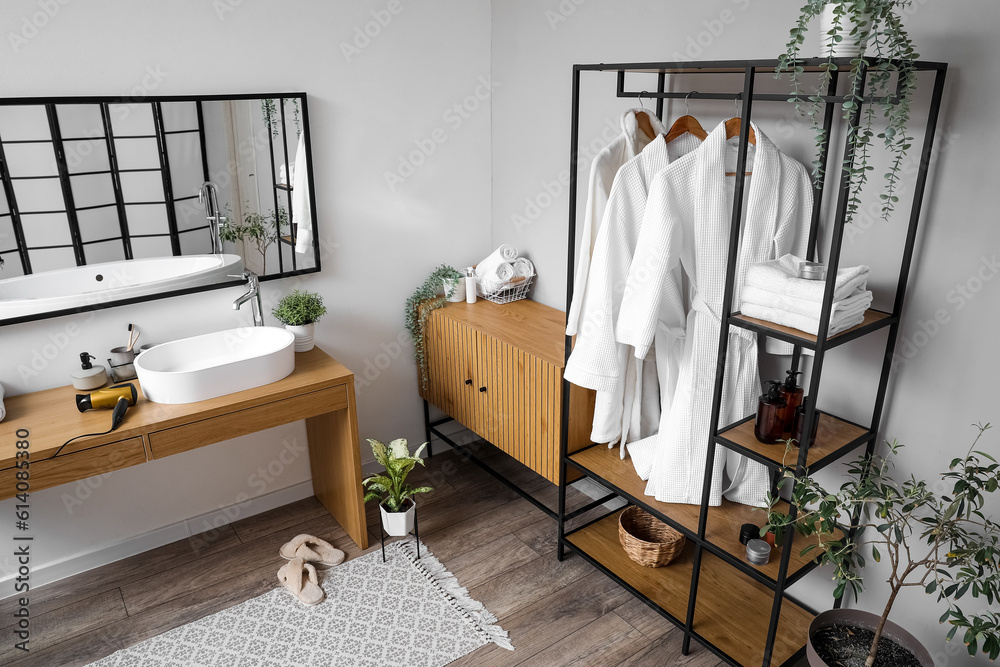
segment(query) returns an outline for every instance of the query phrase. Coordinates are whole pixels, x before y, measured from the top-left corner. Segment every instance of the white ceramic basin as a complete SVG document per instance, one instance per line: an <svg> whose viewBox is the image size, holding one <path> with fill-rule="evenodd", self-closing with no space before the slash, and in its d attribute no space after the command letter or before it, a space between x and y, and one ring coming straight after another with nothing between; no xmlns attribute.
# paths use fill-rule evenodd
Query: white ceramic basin
<svg viewBox="0 0 1000 667"><path fill-rule="evenodd" d="M269 384L287 376L294 370L294 337L290 331L276 327L241 327L182 339L158 345L143 352L136 358L134 365L145 396L150 401L169 404L191 403Z"/></svg>

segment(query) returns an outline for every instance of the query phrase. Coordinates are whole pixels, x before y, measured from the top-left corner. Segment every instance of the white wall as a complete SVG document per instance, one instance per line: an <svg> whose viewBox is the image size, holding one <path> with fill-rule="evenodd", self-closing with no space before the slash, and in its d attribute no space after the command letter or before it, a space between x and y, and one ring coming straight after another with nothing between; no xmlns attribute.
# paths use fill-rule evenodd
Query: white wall
<svg viewBox="0 0 1000 667"><path fill-rule="evenodd" d="M413 288L440 262L463 265L489 252L490 108L486 101L462 118L451 107L473 95L490 73L489 2L384 0L344 3L307 1L243 2L239 0L108 3L12 1L3 3L0 85L4 95L128 95L300 91L308 92L323 271L312 276L265 283L262 290L270 303L297 286L322 293L330 311L316 328L317 345L356 371L360 437L422 439L423 429L411 345L405 343L402 306ZM288 453L305 442L302 422L110 474L96 489L64 486L32 494L33 525L37 527L33 564L37 583L72 570L53 564L91 553L90 563L203 528L203 515L233 504L239 494L274 494L255 506L239 509L242 515L310 493L307 457ZM128 321L140 325L145 342L157 342L248 323L250 314L231 310L236 288L33 323L0 328L0 378L10 395L65 385L81 350L100 356L125 340ZM392 190L383 174L396 170L437 129L445 141L412 158L419 166ZM1 557L0 581L13 571L11 562ZM23 30L28 39L11 43L6 32ZM127 547L115 544L166 527ZM12 525L0 521L0 541L7 541ZM0 516L12 516L12 501L0 502ZM43 14L42 5L57 7L54 17ZM356 42L355 51L346 54L340 45Z"/></svg>
<svg viewBox="0 0 1000 667"><path fill-rule="evenodd" d="M981 191L994 171L991 162L998 138L993 125L998 103L998 76L992 65L1000 55L992 30L1000 19L1000 7L987 3L949 3L927 0L914 3L905 20L923 58L951 62L939 131L941 148L929 183L902 328L901 354L886 400L883 436L906 443L897 470L931 479L971 443L973 421L998 421L995 384L1000 365L990 347L1000 321L996 257L1000 236L992 200ZM557 194L568 164L572 64L704 59L775 58L783 47L799 6L798 0L707 0L703 2L616 2L612 0L510 0L493 6L493 73L500 87L493 106L493 242L512 242L530 252L539 273L535 299L563 308L568 196ZM827 358L819 407L859 420L870 420L884 337L877 336L838 349ZM878 306L890 307L906 219L904 210L888 223L862 216L847 236L842 265L871 264ZM580 144L586 157L613 137L620 112L635 102L615 99L615 74L586 73L582 83ZM893 618L919 636L943 665L970 664L961 643L946 644L934 598L909 588L897 599ZM784 103L755 106L754 118L783 151L807 163L811 161L810 135ZM708 130L735 112L730 102L691 103L691 111ZM863 608L882 609L886 594L883 569L876 565L867 571L869 591L859 601ZM795 587L798 595L821 606L827 603L828 582L818 575ZM739 77L723 82L702 76L695 89L739 90ZM635 79L628 89L655 88L655 79ZM770 360L764 377L779 375L782 362ZM930 82L925 80L916 106L926 106ZM995 432L983 443L996 453L1000 438ZM668 122L683 112L683 103L667 110ZM868 191L875 197L882 187L876 177ZM804 53L818 53L818 41L810 41ZM946 322L935 328L931 323L937 313ZM589 169L589 157L581 162L583 179ZM924 116L918 111L912 124L920 126ZM977 607L972 600L963 600L962 609ZM956 290L968 283L968 299ZM774 86L765 75L757 84Z"/></svg>

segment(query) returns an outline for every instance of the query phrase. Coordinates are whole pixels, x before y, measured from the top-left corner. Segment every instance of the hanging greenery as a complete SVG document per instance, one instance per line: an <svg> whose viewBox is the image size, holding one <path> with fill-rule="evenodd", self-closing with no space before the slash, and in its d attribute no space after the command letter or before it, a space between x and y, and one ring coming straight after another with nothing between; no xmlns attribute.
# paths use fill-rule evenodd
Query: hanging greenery
<svg viewBox="0 0 1000 667"><path fill-rule="evenodd" d="M414 352L422 388L426 388L428 380L425 353L425 343L424 328L430 313L444 305L445 301L453 295L457 285L457 280L462 278L462 274L449 265L443 264L434 270L417 290L408 299L405 306L405 324L414 343ZM453 281L450 289L443 295L437 294L442 288L444 279Z"/></svg>
<svg viewBox="0 0 1000 667"><path fill-rule="evenodd" d="M790 99L797 112L809 118L817 146L817 156L813 163L812 175L817 184L824 180L822 147L827 139L822 124L824 99L833 72L839 70L831 51L820 71L819 82L812 93L804 93L801 78L805 68L800 64L800 52L809 22L821 15L827 5L832 8L833 26L821 39L837 45L846 41L860 49L861 55L852 59L849 74L849 91L842 106L844 119L850 120L863 101L861 92L866 72L868 93L875 101L865 106L859 125L847 128L856 155L853 164L845 158L843 168L851 180L846 219L849 223L859 209L861 192L873 167L869 165L870 147L874 138L879 138L891 154L891 165L884 175L885 191L880 195L882 218L888 219L898 203L897 189L903 161L913 139L907 132L911 101L916 82L914 62L919 56L898 14L913 0L806 0L783 53L779 57L776 78L787 72L791 80L793 95ZM875 134L874 123L879 111L887 124L881 133ZM862 67L866 56L878 59L873 68Z"/></svg>
<svg viewBox="0 0 1000 667"><path fill-rule="evenodd" d="M281 133L280 115L275 102L274 98L265 98L261 100L261 108L263 121L270 130L273 137L278 137ZM302 131L301 126L301 113L299 101L296 97L292 99L293 109L293 121L296 127L296 137L300 136Z"/></svg>

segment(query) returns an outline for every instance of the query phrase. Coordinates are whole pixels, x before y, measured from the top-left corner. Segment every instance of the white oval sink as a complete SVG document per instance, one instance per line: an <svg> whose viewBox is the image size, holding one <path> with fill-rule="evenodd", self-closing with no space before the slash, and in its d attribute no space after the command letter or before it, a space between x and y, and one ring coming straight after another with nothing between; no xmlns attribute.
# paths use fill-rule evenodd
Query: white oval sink
<svg viewBox="0 0 1000 667"><path fill-rule="evenodd" d="M152 402L171 404L191 403L269 384L288 376L294 369L294 336L284 328L266 327L244 327L195 336L158 345L143 352L135 358L134 366L145 397Z"/></svg>

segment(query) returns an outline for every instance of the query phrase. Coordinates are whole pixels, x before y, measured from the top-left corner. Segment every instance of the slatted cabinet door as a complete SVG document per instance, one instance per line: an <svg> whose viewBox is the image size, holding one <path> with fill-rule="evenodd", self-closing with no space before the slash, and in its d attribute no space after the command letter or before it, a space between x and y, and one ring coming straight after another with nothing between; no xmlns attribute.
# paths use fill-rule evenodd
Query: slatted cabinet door
<svg viewBox="0 0 1000 667"><path fill-rule="evenodd" d="M475 433L550 481L558 485L562 381L562 368L558 346L562 338L561 313L532 302L518 302L501 306L486 302L469 306L461 304L434 310L425 329L429 382L421 396ZM570 440L570 451L590 443L587 436L592 415L592 395L582 391L571 394L571 414L575 415ZM552 345L538 345L541 332Z"/></svg>

